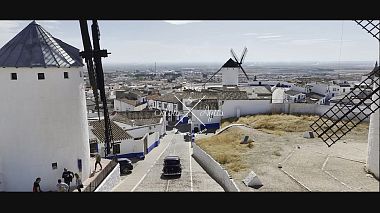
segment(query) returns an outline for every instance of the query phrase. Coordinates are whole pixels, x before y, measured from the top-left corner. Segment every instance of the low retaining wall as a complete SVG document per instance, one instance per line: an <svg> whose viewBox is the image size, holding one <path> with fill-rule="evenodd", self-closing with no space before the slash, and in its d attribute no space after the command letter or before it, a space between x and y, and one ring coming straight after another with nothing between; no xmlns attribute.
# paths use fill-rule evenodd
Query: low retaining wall
<svg viewBox="0 0 380 213"><path fill-rule="evenodd" d="M240 191L236 185L234 181L225 169L208 154L204 151L198 146L194 143L193 144L193 153L192 155L194 158L209 175L227 192L238 192Z"/></svg>
<svg viewBox="0 0 380 213"><path fill-rule="evenodd" d="M120 181L120 164L118 163L110 173L102 182L97 188L95 191L96 192L108 192L112 190Z"/></svg>

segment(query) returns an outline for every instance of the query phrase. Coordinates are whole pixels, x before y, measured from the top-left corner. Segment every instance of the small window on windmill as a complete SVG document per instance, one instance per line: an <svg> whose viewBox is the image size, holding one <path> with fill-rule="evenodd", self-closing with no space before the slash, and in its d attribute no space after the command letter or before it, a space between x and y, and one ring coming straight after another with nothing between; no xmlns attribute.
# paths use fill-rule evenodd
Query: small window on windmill
<svg viewBox="0 0 380 213"><path fill-rule="evenodd" d="M38 80L42 80L46 78L45 77L44 73L38 73Z"/></svg>
<svg viewBox="0 0 380 213"><path fill-rule="evenodd" d="M78 159L77 161L79 173L80 172L82 171L82 159Z"/></svg>
<svg viewBox="0 0 380 213"><path fill-rule="evenodd" d="M17 80L17 73L11 73L11 80Z"/></svg>
<svg viewBox="0 0 380 213"><path fill-rule="evenodd" d="M69 76L68 72L64 72L64 79L68 79L69 77Z"/></svg>
<svg viewBox="0 0 380 213"><path fill-rule="evenodd" d="M57 162L53 163L52 164L52 168L53 170L57 169Z"/></svg>

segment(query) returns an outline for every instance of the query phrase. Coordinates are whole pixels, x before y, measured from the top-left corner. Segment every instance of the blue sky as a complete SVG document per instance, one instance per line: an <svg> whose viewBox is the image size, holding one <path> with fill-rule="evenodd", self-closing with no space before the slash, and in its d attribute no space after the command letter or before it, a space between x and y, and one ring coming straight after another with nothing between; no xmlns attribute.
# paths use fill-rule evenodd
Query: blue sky
<svg viewBox="0 0 380 213"><path fill-rule="evenodd" d="M376 39L363 30L353 21L261 21L255 20L237 21L233 20L227 21L162 21L158 20L146 21L125 21L109 20L107 21L99 21L101 36L101 47L112 53L109 57L104 59L103 63L138 63L167 62L171 63L190 62L211 62L224 63L230 56L230 48L234 49L239 56L245 45L248 51L245 62L286 62L309 61L374 61L379 60L379 45ZM71 21L35 20L54 36L82 50L82 44L80 30L78 21ZM32 21L5 21L0 21L0 43L1 47Z"/></svg>

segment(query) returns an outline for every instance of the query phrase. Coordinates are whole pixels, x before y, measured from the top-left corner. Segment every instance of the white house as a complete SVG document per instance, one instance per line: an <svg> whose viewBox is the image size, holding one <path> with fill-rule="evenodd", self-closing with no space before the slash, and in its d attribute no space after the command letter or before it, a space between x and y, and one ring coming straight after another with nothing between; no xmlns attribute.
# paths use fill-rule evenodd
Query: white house
<svg viewBox="0 0 380 213"><path fill-rule="evenodd" d="M159 133L157 132L149 132L145 134L141 137L137 138L132 137L128 132L124 130L115 122L111 121L111 127L113 136L113 140L110 146L111 151L111 155L105 156L106 143L105 145L104 140L104 120L99 121L94 121L90 122L91 126L90 125L91 134L90 141L91 153L100 152L101 156L112 159L113 157L124 158L143 158L153 149L158 146L160 142Z"/></svg>
<svg viewBox="0 0 380 213"><path fill-rule="evenodd" d="M86 115L85 82L83 72L83 62L78 49L54 37L41 26L33 21L0 49L0 96L1 100L0 109L0 163L0 191L23 191L28 192L32 191L33 183L37 177L41 178L41 190L46 191L56 191L57 179L61 177L64 167L81 175L83 182L90 176L90 158L88 126Z"/></svg>
<svg viewBox="0 0 380 213"><path fill-rule="evenodd" d="M169 121L175 121L179 120L179 111L182 110L182 106L181 101L180 103L181 98L178 94L177 97L174 94L170 93L171 94L159 95L153 95L147 96L147 101L149 110L150 109L156 109L166 116L166 120Z"/></svg>
<svg viewBox="0 0 380 213"><path fill-rule="evenodd" d="M166 132L166 123L163 115L160 114L159 111L149 111L145 110L140 112L126 112L118 113L114 116L112 118L113 121L124 130L128 132L133 138L139 138L143 137L147 133L158 132L159 136L163 136Z"/></svg>
<svg viewBox="0 0 380 213"><path fill-rule="evenodd" d="M285 95L285 98L286 102L291 103L300 103L305 102L306 97L306 93L305 95L304 93L293 90L289 89L291 90L286 90L284 91Z"/></svg>
<svg viewBox="0 0 380 213"><path fill-rule="evenodd" d="M146 108L147 108L147 103L140 103L136 100L132 100L123 98L124 99L114 99L114 111L120 112L131 111L140 111Z"/></svg>

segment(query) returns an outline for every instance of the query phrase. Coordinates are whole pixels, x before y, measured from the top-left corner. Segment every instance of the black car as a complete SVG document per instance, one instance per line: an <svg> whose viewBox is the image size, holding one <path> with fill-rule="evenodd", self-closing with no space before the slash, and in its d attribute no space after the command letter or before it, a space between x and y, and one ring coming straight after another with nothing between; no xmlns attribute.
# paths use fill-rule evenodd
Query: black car
<svg viewBox="0 0 380 213"><path fill-rule="evenodd" d="M177 156L171 155L173 156L169 156L165 157L164 161L163 174L165 176L181 176L181 174L182 170L179 156Z"/></svg>
<svg viewBox="0 0 380 213"><path fill-rule="evenodd" d="M186 132L184 136L184 140L187 142L191 141L191 137L192 139L191 134L192 133Z"/></svg>
<svg viewBox="0 0 380 213"><path fill-rule="evenodd" d="M132 169L133 171L133 167L132 162L130 159L126 158L118 158L117 161L120 165L120 172L123 174L131 172Z"/></svg>

